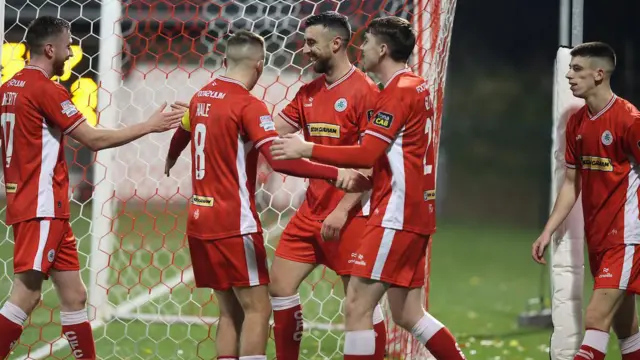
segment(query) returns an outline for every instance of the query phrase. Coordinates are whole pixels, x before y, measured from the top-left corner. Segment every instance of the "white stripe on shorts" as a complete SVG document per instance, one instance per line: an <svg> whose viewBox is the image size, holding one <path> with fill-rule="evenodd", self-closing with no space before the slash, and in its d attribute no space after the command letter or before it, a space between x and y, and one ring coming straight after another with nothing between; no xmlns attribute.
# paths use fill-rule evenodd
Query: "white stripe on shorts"
<svg viewBox="0 0 640 360"><path fill-rule="evenodd" d="M622 270L621 277L619 285L619 289L627 289L630 279L632 268L633 266L635 249L636 245L625 245L625 251Z"/></svg>
<svg viewBox="0 0 640 360"><path fill-rule="evenodd" d="M257 261L255 245L253 240L251 234L247 235L244 235L243 238L246 262L248 274L249 284L251 286L257 286L260 282Z"/></svg>
<svg viewBox="0 0 640 360"><path fill-rule="evenodd" d="M32 268L38 271L42 271L41 267L45 248L49 234L50 230L50 220L41 220L39 223L40 227L38 243L38 249L35 256L34 261Z"/></svg>
<svg viewBox="0 0 640 360"><path fill-rule="evenodd" d="M374 265L372 270L371 279L375 280L379 280L383 272L385 264L391 249L396 230L387 228L384 228L384 231L380 245Z"/></svg>

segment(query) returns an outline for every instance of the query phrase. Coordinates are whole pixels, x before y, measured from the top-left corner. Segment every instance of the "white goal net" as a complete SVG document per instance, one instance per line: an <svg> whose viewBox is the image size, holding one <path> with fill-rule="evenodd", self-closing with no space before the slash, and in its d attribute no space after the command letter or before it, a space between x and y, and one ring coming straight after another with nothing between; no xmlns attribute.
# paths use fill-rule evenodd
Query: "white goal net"
<svg viewBox="0 0 640 360"><path fill-rule="evenodd" d="M189 101L194 92L221 72L225 35L236 29L250 29L265 37L268 55L266 70L254 91L275 114L291 100L300 86L315 77L301 51L305 17L330 9L348 15L355 33L349 53L355 63L366 23L378 16L397 15L412 21L418 34L418 45L411 61L414 71L428 79L437 113L434 139L439 139L447 62L456 0L349 0L339 1L317 0L126 0L3 0L3 10L2 82L24 67L27 55L23 42L27 24L41 14L59 16L71 21L75 53L68 63L67 72L57 80L69 88L79 109L100 127L115 128L129 125L148 117L163 101ZM72 225L78 241L83 278L89 291L89 315L92 322L98 355L102 359L208 359L216 357L215 328L218 311L215 298L210 291L195 289L185 234L187 199L191 196L189 153L185 151L168 178L162 174L171 133L151 135L120 148L93 153L73 141L67 141L67 158L71 172L72 198ZM341 358L343 284L332 271L319 266L300 288L306 322L300 358ZM270 261L285 224L304 198L306 181L274 173L261 161L256 197L265 232ZM43 300L29 320L12 358L26 359L65 358L70 354L66 343L61 337L57 298L49 282L44 287ZM0 238L0 301L5 301L11 289L13 241L9 227L2 226L5 235ZM413 344L408 334L389 323L389 358L425 358L423 349ZM272 342L268 354L273 355Z"/></svg>

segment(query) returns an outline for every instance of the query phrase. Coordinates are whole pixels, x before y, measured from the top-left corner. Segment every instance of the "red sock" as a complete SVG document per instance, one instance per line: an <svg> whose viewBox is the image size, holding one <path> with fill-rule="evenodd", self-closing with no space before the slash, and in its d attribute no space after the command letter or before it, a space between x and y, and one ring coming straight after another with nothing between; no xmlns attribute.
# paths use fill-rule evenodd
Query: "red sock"
<svg viewBox="0 0 640 360"><path fill-rule="evenodd" d="M640 360L640 332L639 332L627 338L619 340L619 343L622 355L622 360Z"/></svg>
<svg viewBox="0 0 640 360"><path fill-rule="evenodd" d="M96 359L95 343L93 338L92 329L87 316L86 310L79 310L81 311L69 312L61 312L62 333L69 343L73 356L77 359Z"/></svg>
<svg viewBox="0 0 640 360"><path fill-rule="evenodd" d="M276 297L272 298L272 305L274 317L274 334L276 349L276 358L279 360L297 360L299 356L300 347L303 331L303 321L299 295L285 297Z"/></svg>
<svg viewBox="0 0 640 360"><path fill-rule="evenodd" d="M581 346L574 358L574 360L604 360L609 340L609 334L610 333L594 329L587 329Z"/></svg>
<svg viewBox="0 0 640 360"><path fill-rule="evenodd" d="M11 352L17 343L23 331L23 327L22 325L28 317L24 311L12 303L6 302L0 311L0 359L5 359Z"/></svg>
<svg viewBox="0 0 640 360"><path fill-rule="evenodd" d="M425 345L425 346L437 360L464 360L466 359L459 347L455 338L446 327L436 319L426 312L425 314L412 329L413 336Z"/></svg>
<svg viewBox="0 0 640 360"><path fill-rule="evenodd" d="M384 320L384 316L380 305L377 305L374 311L373 318L373 328L375 332L376 336L375 341L375 360L384 360L386 354L387 332L386 326Z"/></svg>

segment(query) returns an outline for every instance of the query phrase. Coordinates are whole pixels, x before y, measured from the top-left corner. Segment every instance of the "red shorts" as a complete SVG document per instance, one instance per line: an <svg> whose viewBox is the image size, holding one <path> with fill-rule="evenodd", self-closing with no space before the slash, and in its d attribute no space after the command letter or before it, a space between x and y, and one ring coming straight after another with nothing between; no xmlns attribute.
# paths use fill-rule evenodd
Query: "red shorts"
<svg viewBox="0 0 640 360"><path fill-rule="evenodd" d="M284 230L278 243L275 255L282 258L296 262L312 264L323 264L342 276L350 274L352 266L350 262L351 256L359 249L367 218L363 217L355 217L348 219L342 230L339 241L324 241L321 235L322 221L314 220L296 213Z"/></svg>
<svg viewBox="0 0 640 360"><path fill-rule="evenodd" d="M633 293L640 294L640 245L619 245L601 252L595 253L589 253L589 259L591 271L594 278L594 289L602 288L605 289L619 289L626 290Z"/></svg>
<svg viewBox="0 0 640 360"><path fill-rule="evenodd" d="M47 279L51 269L62 271L80 271L76 240L68 219L32 219L13 224L14 242L14 273L21 273L30 270L36 270L44 273Z"/></svg>
<svg viewBox="0 0 640 360"><path fill-rule="evenodd" d="M426 276L425 267L427 246L430 240L430 236L407 231L391 229L368 225L363 234L362 245L354 255L352 275L384 282L396 286L408 288L420 287L424 285Z"/></svg>
<svg viewBox="0 0 640 360"><path fill-rule="evenodd" d="M189 246L196 287L201 288L209 288L220 291L225 291L235 287L250 287L268 284L270 280L267 267L267 257L262 235L257 233L212 240L203 240L189 236Z"/></svg>

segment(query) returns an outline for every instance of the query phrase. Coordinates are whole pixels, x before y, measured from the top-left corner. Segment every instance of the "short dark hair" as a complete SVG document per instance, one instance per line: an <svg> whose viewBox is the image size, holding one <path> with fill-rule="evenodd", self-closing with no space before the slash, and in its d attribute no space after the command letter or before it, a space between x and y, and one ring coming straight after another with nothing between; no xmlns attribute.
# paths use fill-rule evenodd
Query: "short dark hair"
<svg viewBox="0 0 640 360"><path fill-rule="evenodd" d="M352 33L350 24L347 16L333 11L328 11L308 17L305 21L305 27L315 26L319 25L337 32L344 39L344 48L350 43Z"/></svg>
<svg viewBox="0 0 640 360"><path fill-rule="evenodd" d="M366 31L377 38L381 42L385 44L389 49L389 55L394 61L401 62L407 62L412 54L416 43L416 34L410 22L402 18L394 16L373 19L367 27Z"/></svg>
<svg viewBox="0 0 640 360"><path fill-rule="evenodd" d="M570 51L570 55L573 57L597 58L606 60L612 66L611 70L615 69L616 63L616 56L615 52L611 46L603 42L588 42L576 46Z"/></svg>
<svg viewBox="0 0 640 360"><path fill-rule="evenodd" d="M240 30L235 32L231 35L227 41L227 49L231 47L240 46L251 45L258 46L264 48L265 46L265 41L263 37L257 34L250 31L244 30Z"/></svg>
<svg viewBox="0 0 640 360"><path fill-rule="evenodd" d="M31 51L39 49L44 46L47 41L52 37L60 35L66 30L70 30L70 23L63 19L51 16L42 16L33 20L28 27L26 34L26 40L27 46Z"/></svg>

